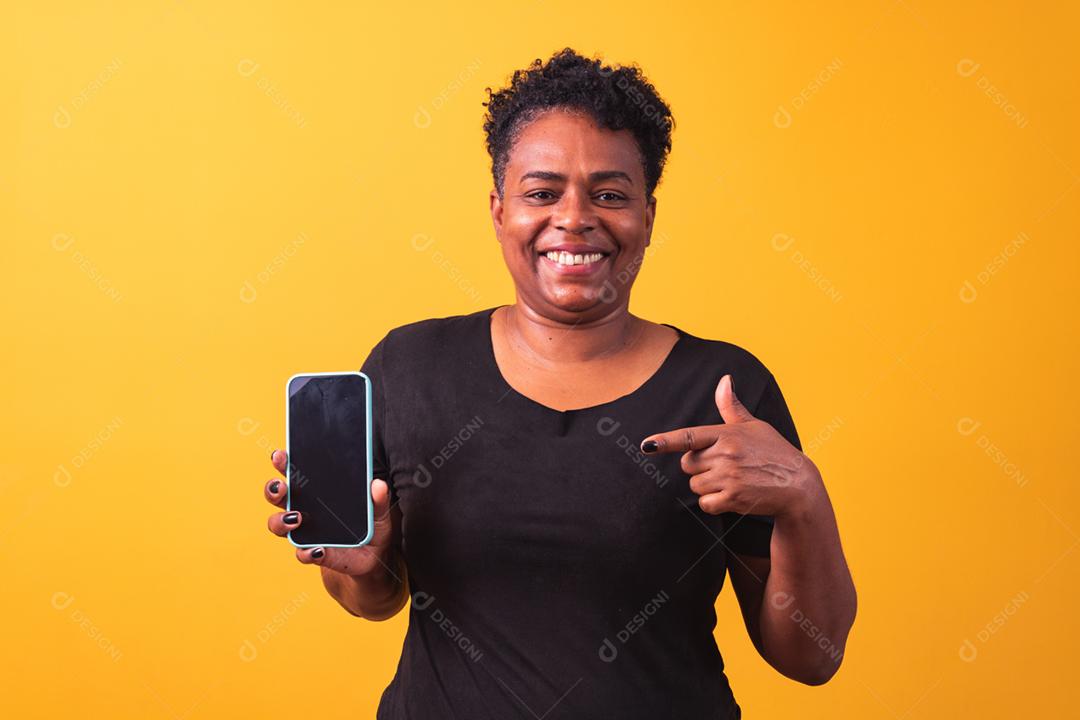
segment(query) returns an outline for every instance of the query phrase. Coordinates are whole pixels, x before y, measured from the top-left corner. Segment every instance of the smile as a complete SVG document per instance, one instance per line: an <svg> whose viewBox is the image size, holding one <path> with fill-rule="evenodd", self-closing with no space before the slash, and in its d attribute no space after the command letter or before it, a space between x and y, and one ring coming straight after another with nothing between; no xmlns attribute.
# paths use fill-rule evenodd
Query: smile
<svg viewBox="0 0 1080 720"><path fill-rule="evenodd" d="M551 251L544 254L544 257L553 262L563 266L584 265L594 264L600 261L605 257L605 253L595 253L573 254L562 251Z"/></svg>

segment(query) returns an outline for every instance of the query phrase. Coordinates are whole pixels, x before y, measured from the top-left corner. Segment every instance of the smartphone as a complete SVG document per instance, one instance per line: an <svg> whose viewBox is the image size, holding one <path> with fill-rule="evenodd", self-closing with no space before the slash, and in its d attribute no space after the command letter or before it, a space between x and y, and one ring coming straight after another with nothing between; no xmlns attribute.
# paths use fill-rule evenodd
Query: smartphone
<svg viewBox="0 0 1080 720"><path fill-rule="evenodd" d="M373 505L371 490L373 468L372 457L371 382L367 375L358 371L295 374L287 380L286 427L287 471L287 511L300 511L302 524L288 533L289 540L297 547L357 547L367 544L373 536Z"/></svg>

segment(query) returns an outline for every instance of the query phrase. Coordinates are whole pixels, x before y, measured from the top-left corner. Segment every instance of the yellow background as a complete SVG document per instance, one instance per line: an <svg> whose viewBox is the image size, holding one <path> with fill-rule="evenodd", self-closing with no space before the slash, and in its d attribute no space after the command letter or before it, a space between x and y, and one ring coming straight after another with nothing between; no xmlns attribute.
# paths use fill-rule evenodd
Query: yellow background
<svg viewBox="0 0 1080 720"><path fill-rule="evenodd" d="M284 446L284 380L294 372L356 369L385 330L412 320L468 312L513 300L488 216L489 167L481 129L485 86L502 86L511 71L566 45L614 61L639 63L675 111L674 149L659 194L656 234L633 297L635 313L749 348L777 374L806 447L830 488L859 595L859 612L841 672L822 688L784 680L755 655L726 587L716 633L737 698L749 717L949 718L1071 715L1080 697L1074 677L1077 641L1076 330L1080 162L1075 8L907 0L828 5L528 2L506 4L146 3L8 3L2 17L2 156L4 405L0 545L4 576L0 706L26 718L79 715L141 718L370 717L397 664L407 614L381 624L354 620L323 592L318 575L265 529L269 449Z"/></svg>

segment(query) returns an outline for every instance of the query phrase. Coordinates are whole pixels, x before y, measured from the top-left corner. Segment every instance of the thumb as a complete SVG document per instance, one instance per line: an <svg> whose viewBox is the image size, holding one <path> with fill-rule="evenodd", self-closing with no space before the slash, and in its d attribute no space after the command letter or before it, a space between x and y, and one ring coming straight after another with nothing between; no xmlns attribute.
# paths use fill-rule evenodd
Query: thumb
<svg viewBox="0 0 1080 720"><path fill-rule="evenodd" d="M725 374L720 380L715 391L715 400L721 416L726 424L732 424L754 420L754 416L750 413L736 396L733 389L733 379L731 374Z"/></svg>
<svg viewBox="0 0 1080 720"><path fill-rule="evenodd" d="M384 480L374 479L372 485L374 532L371 544L378 546L384 545L390 540L392 528L390 496L388 484Z"/></svg>

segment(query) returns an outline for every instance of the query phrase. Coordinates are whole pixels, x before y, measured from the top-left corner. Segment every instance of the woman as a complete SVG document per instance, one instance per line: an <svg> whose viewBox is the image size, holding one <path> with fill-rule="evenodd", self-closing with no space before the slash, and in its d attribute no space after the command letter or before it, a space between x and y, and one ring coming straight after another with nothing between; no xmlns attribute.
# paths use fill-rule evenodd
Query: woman
<svg viewBox="0 0 1080 720"><path fill-rule="evenodd" d="M634 316L628 309L631 288L650 238L656 209L655 190L670 146L671 112L636 67L607 67L567 49L514 75L509 87L491 94L485 126L495 179L489 202L495 230L516 289L516 303L464 315L425 320L393 329L375 346L362 368L374 380L376 536L367 547L298 549L299 562L319 565L327 591L350 613L373 621L392 617L411 599L409 625L396 675L382 696L378 718L740 718L714 638L714 603L728 572L750 637L761 656L782 674L806 684L824 684L837 670L857 604L828 496L815 466L805 455L776 379L749 351ZM272 514L269 529L281 537L304 522L298 512ZM278 478L265 486L266 499L283 507L286 485ZM280 473L287 467L284 451L270 457Z"/></svg>

